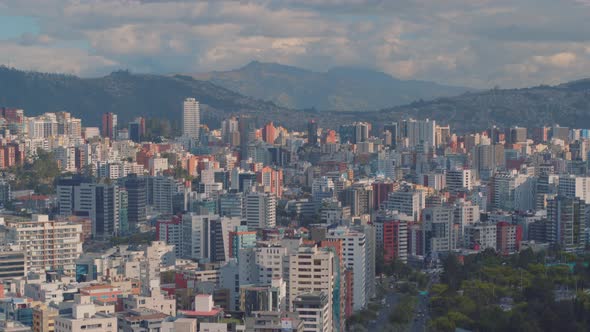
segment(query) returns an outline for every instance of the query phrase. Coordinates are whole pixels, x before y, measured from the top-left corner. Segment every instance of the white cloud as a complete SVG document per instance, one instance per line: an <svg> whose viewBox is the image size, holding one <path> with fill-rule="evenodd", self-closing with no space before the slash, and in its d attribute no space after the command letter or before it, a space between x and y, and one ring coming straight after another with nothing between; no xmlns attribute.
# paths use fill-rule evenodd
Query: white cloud
<svg viewBox="0 0 590 332"><path fill-rule="evenodd" d="M20 44L11 42L0 42L0 63L20 69L50 72L56 72L77 75L93 75L98 71L104 70L106 67L110 70L117 68L120 64L110 59L100 56L90 54L86 51L74 48L50 48L42 46L24 46Z"/></svg>
<svg viewBox="0 0 590 332"><path fill-rule="evenodd" d="M585 0L343 0L265 0L167 1L145 0L0 0L0 12L5 15L33 16L39 24L39 34L1 42L3 46L10 45L10 57L4 48L0 60L25 69L78 73L84 75L103 74L118 66L135 70L166 73L173 72L197 72L231 69L253 60L278 62L319 70L341 65L351 65L375 68L400 77L479 87L502 86L521 86L574 79L590 71L590 19L590 8Z"/></svg>
<svg viewBox="0 0 590 332"><path fill-rule="evenodd" d="M534 56L533 58L534 62L545 65L562 68L567 68L574 64L577 58L576 54L571 52L562 52L551 55L545 56Z"/></svg>

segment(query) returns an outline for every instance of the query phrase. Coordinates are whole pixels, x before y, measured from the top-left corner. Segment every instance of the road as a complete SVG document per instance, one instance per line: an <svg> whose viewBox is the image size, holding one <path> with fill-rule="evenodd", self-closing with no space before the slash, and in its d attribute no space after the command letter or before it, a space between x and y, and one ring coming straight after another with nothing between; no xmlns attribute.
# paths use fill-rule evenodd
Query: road
<svg viewBox="0 0 590 332"><path fill-rule="evenodd" d="M389 324L389 316L395 306L399 302L400 296L397 292L387 291L384 298L385 300L385 305L382 305L381 309L378 313L377 318L369 324L368 328L371 330L378 329L378 327L382 327Z"/></svg>
<svg viewBox="0 0 590 332"><path fill-rule="evenodd" d="M426 288L426 291L422 292L418 295L418 302L416 306L414 320L412 321L410 331L413 332L423 332L428 330L429 314L429 292L433 283L439 282L440 275L441 271L435 271L429 274L429 281Z"/></svg>
<svg viewBox="0 0 590 332"><path fill-rule="evenodd" d="M428 295L418 295L418 302L416 306L415 313L416 311L415 317L411 325L410 332L422 332L427 331L428 325L429 316L428 311Z"/></svg>

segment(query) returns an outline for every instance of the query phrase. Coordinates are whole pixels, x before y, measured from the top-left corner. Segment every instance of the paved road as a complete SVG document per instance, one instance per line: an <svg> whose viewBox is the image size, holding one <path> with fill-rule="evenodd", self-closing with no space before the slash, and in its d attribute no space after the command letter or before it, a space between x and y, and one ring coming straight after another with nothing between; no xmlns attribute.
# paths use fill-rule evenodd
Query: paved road
<svg viewBox="0 0 590 332"><path fill-rule="evenodd" d="M428 295L418 295L418 301L415 312L416 312L415 317L411 325L410 331L415 332L422 332L427 331L429 318L428 311Z"/></svg>
<svg viewBox="0 0 590 332"><path fill-rule="evenodd" d="M429 281L426 288L427 292L421 292L418 296L418 303L415 310L415 316L410 329L411 332L424 332L428 330L429 314L429 292L433 283L439 282L440 275L440 271L430 275Z"/></svg>
<svg viewBox="0 0 590 332"><path fill-rule="evenodd" d="M399 294L394 292L388 291L385 296L385 305L383 305L378 313L377 318L373 321L375 322L368 325L369 330L377 329L386 325L389 323L389 316L395 306L399 302L400 296Z"/></svg>

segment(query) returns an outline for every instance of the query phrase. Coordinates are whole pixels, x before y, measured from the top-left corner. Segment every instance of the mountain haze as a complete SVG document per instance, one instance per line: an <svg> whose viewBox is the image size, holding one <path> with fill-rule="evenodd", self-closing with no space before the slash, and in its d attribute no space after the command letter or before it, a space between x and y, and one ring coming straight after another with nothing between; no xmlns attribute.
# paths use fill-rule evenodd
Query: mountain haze
<svg viewBox="0 0 590 332"><path fill-rule="evenodd" d="M271 101L278 105L290 108L344 111L375 110L393 106L407 104L417 100L458 95L470 90L466 88L446 86L426 81L400 80L384 73L360 68L338 67L331 69L326 72L315 72L295 67L282 65L274 63L263 63L254 61L241 68L235 70L219 72L214 72L192 75L198 79L207 80L215 84L254 98Z"/></svg>

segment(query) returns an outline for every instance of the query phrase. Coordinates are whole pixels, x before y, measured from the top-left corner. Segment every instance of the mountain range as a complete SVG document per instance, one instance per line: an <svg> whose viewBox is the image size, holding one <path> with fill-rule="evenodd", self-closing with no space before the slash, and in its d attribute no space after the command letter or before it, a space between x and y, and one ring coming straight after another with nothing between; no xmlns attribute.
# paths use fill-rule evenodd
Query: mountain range
<svg viewBox="0 0 590 332"><path fill-rule="evenodd" d="M187 97L194 97L201 102L203 122L216 128L222 119L235 115L249 114L256 119L259 125L271 120L277 124L296 129L304 129L308 120L315 119L323 126L334 128L341 124L357 121L369 121L377 125L405 117L430 118L451 125L453 129L462 132L488 128L492 125L505 126L517 125L530 127L556 124L580 128L590 128L590 79L575 81L554 86L541 86L519 89L496 89L485 91L469 92L456 96L417 101L406 105L384 108L378 111L320 111L312 109L297 110L278 106L272 102L245 96L212 83L181 75L170 76L146 74L136 74L125 71L119 71L103 77L93 78L82 78L70 75L39 73L0 67L0 106L23 108L27 115L66 110L83 119L86 126L99 126L102 112L116 112L121 122L125 123L137 116L166 119L176 124L180 123L183 99Z"/></svg>
<svg viewBox="0 0 590 332"><path fill-rule="evenodd" d="M23 108L28 116L63 110L83 119L87 126L99 126L103 112L113 112L119 114L119 120L124 123L140 115L153 118L164 118L177 123L181 120L182 103L185 97L194 97L201 102L203 121L216 123L231 113L246 113L269 117L284 110L271 103L249 98L206 81L199 81L187 76L173 76L142 74L134 74L127 71L118 71L104 77L92 78L82 78L70 75L52 74L24 71L0 66L0 106Z"/></svg>
<svg viewBox="0 0 590 332"><path fill-rule="evenodd" d="M474 93L468 93L453 97L417 102L407 105L385 109L371 116L371 119L381 121L402 116L412 116L418 118L432 118L442 122L451 124L457 131L465 131L486 128L495 125L500 127L517 126L531 127L557 124L577 128L590 128L590 79L583 79L552 86L543 85L535 87L518 89L495 89Z"/></svg>
<svg viewBox="0 0 590 332"><path fill-rule="evenodd" d="M376 110L388 107L406 104L419 100L427 100L439 97L458 95L472 89L442 85L433 82L410 80L401 80L384 73L367 69L346 67L337 67L324 72L315 72L295 67L272 63L265 63L254 61L241 68L228 71L220 71L191 75L196 79L209 81L215 84L254 98L271 101L279 106L296 109L310 109L343 111Z"/></svg>

